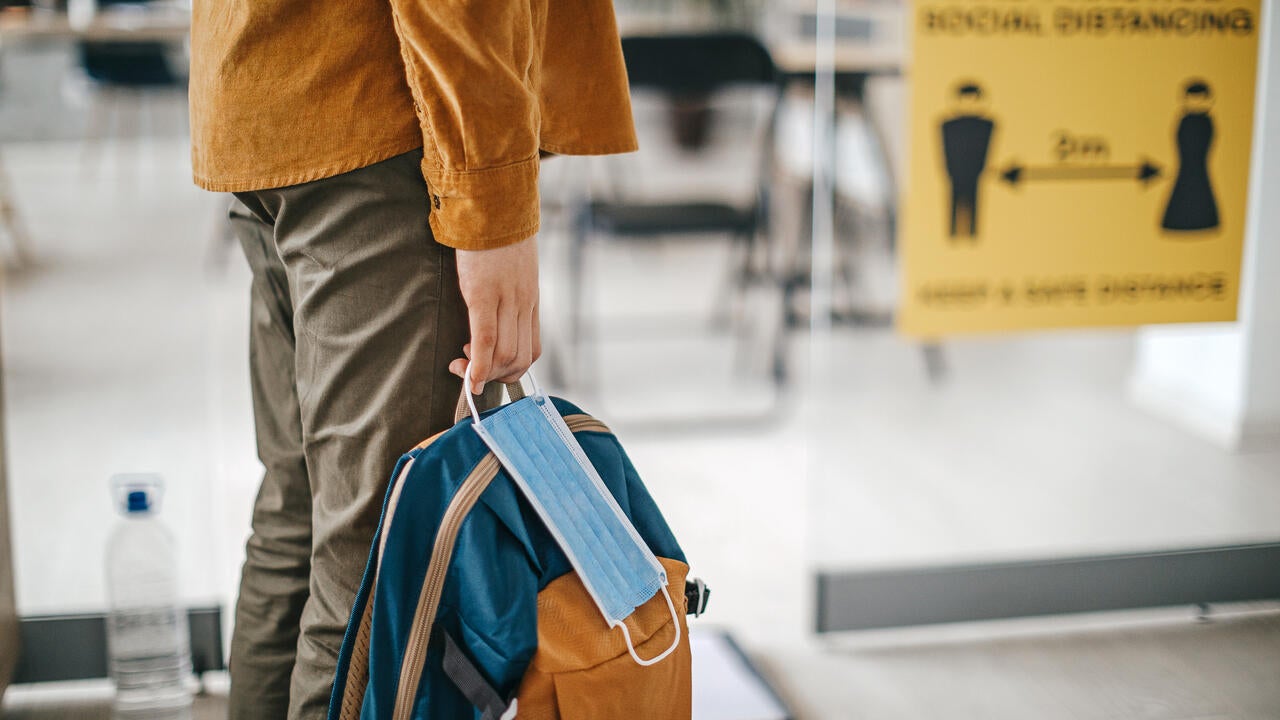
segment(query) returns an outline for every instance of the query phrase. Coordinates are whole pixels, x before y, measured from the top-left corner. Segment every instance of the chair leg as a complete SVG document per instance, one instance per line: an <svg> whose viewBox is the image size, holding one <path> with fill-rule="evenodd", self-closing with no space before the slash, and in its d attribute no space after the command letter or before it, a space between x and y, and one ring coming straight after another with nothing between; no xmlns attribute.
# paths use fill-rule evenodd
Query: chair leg
<svg viewBox="0 0 1280 720"><path fill-rule="evenodd" d="M768 237L768 228L757 224L747 229L743 234L743 247L744 252L738 275L738 288L740 292L751 286L772 280L772 270L769 254L769 242L762 242L762 237Z"/></svg>
<svg viewBox="0 0 1280 720"><path fill-rule="evenodd" d="M781 259L779 271L784 311L784 320L788 329L798 329L803 327L806 314L800 312L794 305L801 289L811 287L812 271L809 261L812 245L813 221L812 209L814 188L812 183L807 183L800 192L801 212L801 223L796 237L785 257Z"/></svg>
<svg viewBox="0 0 1280 720"><path fill-rule="evenodd" d="M855 208L849 208L848 232L843 242L837 241L835 250L836 254L832 291L833 295L833 315L856 323L859 310L856 300L857 276L855 255L862 247L866 240L865 228L860 224L860 216Z"/></svg>
<svg viewBox="0 0 1280 720"><path fill-rule="evenodd" d="M566 339L567 350L565 354L569 361L569 375L576 377L580 383L586 376L586 354L583 335L584 310L583 306L585 274L584 269L589 220L585 212L574 220L568 251L568 317Z"/></svg>
<svg viewBox="0 0 1280 720"><path fill-rule="evenodd" d="M733 233L730 237L728 271L724 276L714 306L711 323L714 330L732 330L740 325L741 315L742 295L749 282L751 259L750 236L745 233Z"/></svg>
<svg viewBox="0 0 1280 720"><path fill-rule="evenodd" d="M145 95L143 91L135 89L121 89L116 91L118 107L119 127L118 137L135 142L141 139L144 133L142 125L145 114L145 110L143 106Z"/></svg>
<svg viewBox="0 0 1280 720"><path fill-rule="evenodd" d="M143 90L130 88L117 91L117 115L119 119L119 129L115 151L118 175L126 168L131 180L136 181L140 174L140 164L144 154L145 134L143 128L143 123L146 113L144 104L147 93ZM126 152L131 156L126 158L122 157Z"/></svg>
<svg viewBox="0 0 1280 720"><path fill-rule="evenodd" d="M788 356L789 344L794 321L794 310L792 306L794 299L793 280L789 277L780 277L774 290L778 300L770 359L770 371L775 388L780 390L788 383Z"/></svg>
<svg viewBox="0 0 1280 720"><path fill-rule="evenodd" d="M206 268L212 273L219 273L227 267L225 261L229 256L230 252L238 243L228 220L228 207L230 203L230 195L220 195L218 201L214 203L215 213L209 228L205 258Z"/></svg>
<svg viewBox="0 0 1280 720"><path fill-rule="evenodd" d="M772 350L773 354L771 368L771 374L773 382L776 388L780 389L786 386L789 378L789 373L787 359L787 354L790 333L784 317L775 330L775 338Z"/></svg>
<svg viewBox="0 0 1280 720"><path fill-rule="evenodd" d="M109 133L112 119L115 114L118 99L117 94L112 88L96 87L90 90L89 120L84 141L81 160L83 172L87 178L93 175L101 161L102 149Z"/></svg>
<svg viewBox="0 0 1280 720"><path fill-rule="evenodd" d="M747 234L738 232L731 235L730 242L731 261L727 265L728 269L723 278L723 285L713 320L716 328L727 331L729 343L742 348L733 354L732 371L736 377L744 377L747 373L750 359L753 355L747 345L750 336L748 324L745 320L746 291L749 286L748 274L750 265L750 241ZM738 258L732 258L733 253L737 253Z"/></svg>
<svg viewBox="0 0 1280 720"><path fill-rule="evenodd" d="M927 378L934 384L940 383L946 376L948 367L941 343L934 341L924 343L921 347Z"/></svg>
<svg viewBox="0 0 1280 720"><path fill-rule="evenodd" d="M12 269L18 269L28 264L30 260L29 241L29 236L12 197L7 174L4 167L2 159L0 159L0 232L9 239L11 250L9 263L0 262L0 265L6 265Z"/></svg>
<svg viewBox="0 0 1280 720"><path fill-rule="evenodd" d="M742 236L742 259L737 271L733 287L733 302L731 323L739 327L744 327L744 315L746 308L748 290L756 285L758 277L755 266L756 244L757 229L752 229L745 232Z"/></svg>

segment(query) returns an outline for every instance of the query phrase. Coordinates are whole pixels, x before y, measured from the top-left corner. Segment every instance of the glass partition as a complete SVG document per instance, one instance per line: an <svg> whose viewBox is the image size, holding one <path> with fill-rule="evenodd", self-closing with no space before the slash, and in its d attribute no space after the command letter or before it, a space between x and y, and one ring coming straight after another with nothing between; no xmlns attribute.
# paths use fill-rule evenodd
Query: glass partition
<svg viewBox="0 0 1280 720"><path fill-rule="evenodd" d="M1248 213L1239 322L912 336L900 331L912 233L903 229L910 200L950 179L942 130L915 137L913 108L912 39L922 22L964 29L988 16L892 0L629 0L617 3L641 151L618 157L548 157L541 166L542 384L601 418L617 432L694 566L715 591L704 626L726 628L781 686L807 690L820 678L838 690L816 717L846 702L837 632L1259 598L1280 538L1280 392L1272 370L1280 360L1272 212L1274 147L1263 136L1276 98L1260 91ZM248 271L224 223L228 199L191 186L184 86L122 98L92 87L72 41L44 36L6 43L0 98L0 172L16 223L0 228L7 462L18 609L23 615L101 610L103 545L114 517L106 479L115 472L157 471L167 479L162 515L178 536L184 597L192 604L220 604L227 628L258 480L248 376ZM1085 166L1014 159L998 133L967 220L999 191L1004 209L1038 191L1031 177L1105 174L1106 191L1160 205L1178 181L1179 127L1167 123L1144 161L1089 143ZM945 112L980 121L996 112L991 87L952 82ZM1184 85L1170 107L1195 116L1204 93ZM984 273L986 265L956 254L954 263Z"/></svg>

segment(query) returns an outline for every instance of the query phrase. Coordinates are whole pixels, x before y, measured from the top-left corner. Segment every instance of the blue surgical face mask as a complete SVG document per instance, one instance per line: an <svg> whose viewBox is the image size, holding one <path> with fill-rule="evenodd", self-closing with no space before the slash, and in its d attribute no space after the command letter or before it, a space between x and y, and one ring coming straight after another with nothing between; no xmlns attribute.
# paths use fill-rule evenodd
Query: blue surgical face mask
<svg viewBox="0 0 1280 720"><path fill-rule="evenodd" d="M680 625L667 586L666 572L615 500L553 404L529 376L535 392L504 407L480 422L467 375L465 394L471 406L475 429L518 485L563 550L610 627L621 627L631 657L640 665L651 665L667 657L680 643ZM659 656L645 660L637 655L624 619L661 591L677 628L674 643Z"/></svg>

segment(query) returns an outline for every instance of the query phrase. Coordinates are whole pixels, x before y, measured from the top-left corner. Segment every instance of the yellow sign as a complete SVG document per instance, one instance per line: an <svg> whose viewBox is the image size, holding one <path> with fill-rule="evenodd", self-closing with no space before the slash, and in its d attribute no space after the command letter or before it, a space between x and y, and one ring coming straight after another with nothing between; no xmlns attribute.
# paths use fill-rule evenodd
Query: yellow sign
<svg viewBox="0 0 1280 720"><path fill-rule="evenodd" d="M911 103L910 156L902 225L903 297L899 326L909 334L930 338L955 333L1061 327L1234 320L1246 214L1261 0L918 0L912 8L914 58L910 69Z"/></svg>

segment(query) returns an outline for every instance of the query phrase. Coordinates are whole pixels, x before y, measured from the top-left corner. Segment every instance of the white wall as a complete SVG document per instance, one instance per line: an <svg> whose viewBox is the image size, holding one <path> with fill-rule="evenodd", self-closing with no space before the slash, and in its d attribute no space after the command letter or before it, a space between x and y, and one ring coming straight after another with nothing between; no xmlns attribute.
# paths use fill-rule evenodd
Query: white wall
<svg viewBox="0 0 1280 720"><path fill-rule="evenodd" d="M1244 411L1246 426L1258 432L1280 435L1280 201L1280 126L1280 49L1269 41L1259 88L1266 98L1264 111L1257 119L1249 228L1249 245L1246 252L1242 315L1248 339L1243 368L1247 381ZM1280 38L1280 12L1271 12L1267 24L1269 38Z"/></svg>
<svg viewBox="0 0 1280 720"><path fill-rule="evenodd" d="M1261 43L1245 256L1241 287L1240 321L1231 324L1144 328L1139 334L1131 387L1135 401L1227 447L1238 449L1280 445L1280 281L1280 139L1280 60L1274 42L1280 35L1280 13L1267 10Z"/></svg>
<svg viewBox="0 0 1280 720"><path fill-rule="evenodd" d="M1143 328L1139 332L1130 392L1137 403L1225 446L1234 447L1238 444L1240 429L1238 424L1244 410L1244 377L1245 337L1238 324L1219 324Z"/></svg>

